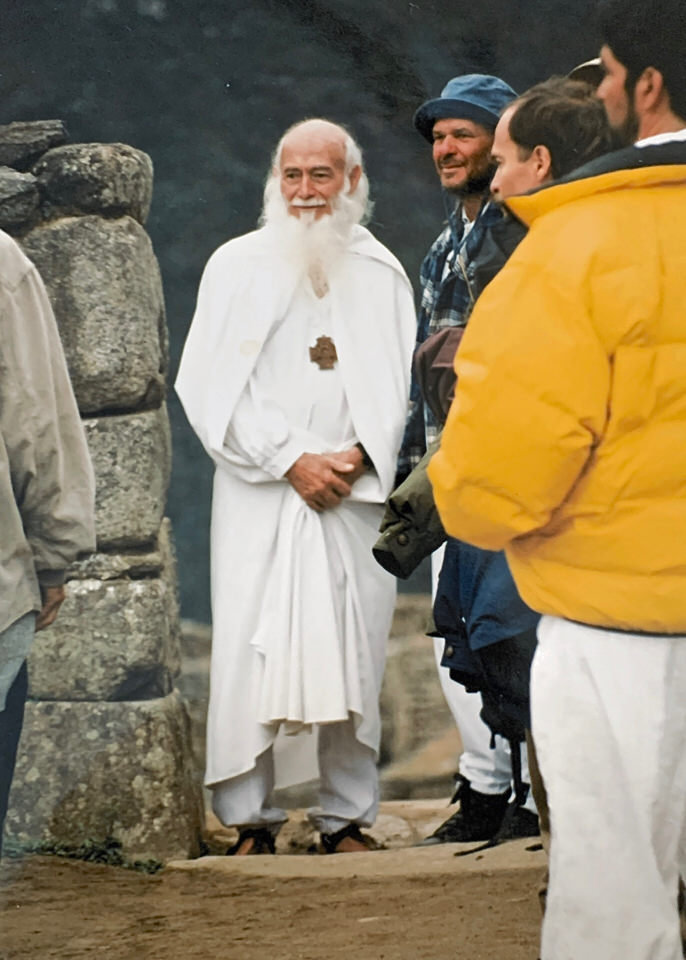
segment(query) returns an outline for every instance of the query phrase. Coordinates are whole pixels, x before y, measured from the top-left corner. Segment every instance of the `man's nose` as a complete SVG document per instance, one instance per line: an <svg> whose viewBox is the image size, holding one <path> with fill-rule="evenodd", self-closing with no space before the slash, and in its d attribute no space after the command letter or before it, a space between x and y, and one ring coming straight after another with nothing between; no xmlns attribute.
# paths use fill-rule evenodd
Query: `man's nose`
<svg viewBox="0 0 686 960"><path fill-rule="evenodd" d="M298 189L297 194L301 199L309 199L313 194L313 185L311 180L306 174L301 177Z"/></svg>
<svg viewBox="0 0 686 960"><path fill-rule="evenodd" d="M446 137L435 145L436 156L442 158L457 153L457 141L451 137Z"/></svg>

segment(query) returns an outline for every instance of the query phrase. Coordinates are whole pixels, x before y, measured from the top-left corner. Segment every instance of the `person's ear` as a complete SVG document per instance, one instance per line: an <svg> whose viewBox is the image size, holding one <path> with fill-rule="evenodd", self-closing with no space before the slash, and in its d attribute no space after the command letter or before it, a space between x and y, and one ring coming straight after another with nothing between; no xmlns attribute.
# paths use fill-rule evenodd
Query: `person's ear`
<svg viewBox="0 0 686 960"><path fill-rule="evenodd" d="M663 76L660 71L652 67L648 67L643 72L636 83L634 89L634 106L641 112L654 110L655 108L666 95Z"/></svg>
<svg viewBox="0 0 686 960"><path fill-rule="evenodd" d="M349 181L350 185L348 193L353 193L357 187L359 183L362 172L361 166L356 165L351 172L349 176Z"/></svg>
<svg viewBox="0 0 686 960"><path fill-rule="evenodd" d="M540 184L548 180L552 179L552 158L549 149L544 145L540 144L535 147L532 152L531 158L533 165L533 171L537 181Z"/></svg>

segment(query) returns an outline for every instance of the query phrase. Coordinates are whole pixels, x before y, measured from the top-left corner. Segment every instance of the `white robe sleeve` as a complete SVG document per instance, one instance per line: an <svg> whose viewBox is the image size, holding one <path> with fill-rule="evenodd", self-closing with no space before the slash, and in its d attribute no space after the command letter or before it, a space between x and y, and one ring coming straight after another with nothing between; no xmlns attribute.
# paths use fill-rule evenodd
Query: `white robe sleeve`
<svg viewBox="0 0 686 960"><path fill-rule="evenodd" d="M290 425L284 413L273 400L260 392L253 375L240 396L226 431L223 448L223 461L244 479L254 482L263 482L281 479L301 454L307 451L309 434Z"/></svg>

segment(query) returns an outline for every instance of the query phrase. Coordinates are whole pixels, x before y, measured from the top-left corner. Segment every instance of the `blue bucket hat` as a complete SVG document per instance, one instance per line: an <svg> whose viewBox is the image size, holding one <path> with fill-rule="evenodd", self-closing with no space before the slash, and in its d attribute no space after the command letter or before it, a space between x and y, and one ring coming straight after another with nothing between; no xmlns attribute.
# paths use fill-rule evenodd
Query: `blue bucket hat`
<svg viewBox="0 0 686 960"><path fill-rule="evenodd" d="M439 119L452 118L467 119L482 125L490 130L494 130L502 111L518 95L508 84L494 76L478 74L469 74L452 78L442 90L440 97L426 102L415 112L414 121L415 128L431 143L434 123Z"/></svg>

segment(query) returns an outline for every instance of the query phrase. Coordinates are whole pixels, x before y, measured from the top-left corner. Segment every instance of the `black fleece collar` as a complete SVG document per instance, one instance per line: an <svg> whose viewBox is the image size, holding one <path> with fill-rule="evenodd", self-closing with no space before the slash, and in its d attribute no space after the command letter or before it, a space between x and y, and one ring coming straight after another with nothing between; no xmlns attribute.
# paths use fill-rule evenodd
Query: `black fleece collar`
<svg viewBox="0 0 686 960"><path fill-rule="evenodd" d="M540 189L542 189L589 178L620 170L634 169L668 165L686 165L686 140L673 140L662 144L650 144L643 147L632 146L608 153L578 168L567 175Z"/></svg>

